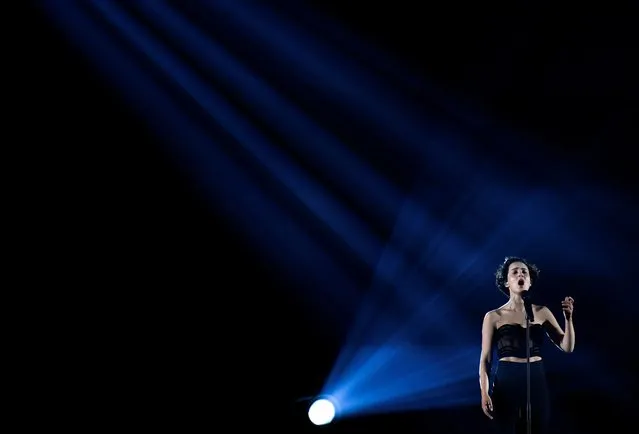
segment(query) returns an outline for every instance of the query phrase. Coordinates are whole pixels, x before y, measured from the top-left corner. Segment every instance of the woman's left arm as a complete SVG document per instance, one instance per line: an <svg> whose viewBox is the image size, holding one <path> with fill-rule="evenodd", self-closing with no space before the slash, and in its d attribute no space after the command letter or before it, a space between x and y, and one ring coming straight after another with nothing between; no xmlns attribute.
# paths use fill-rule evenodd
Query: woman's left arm
<svg viewBox="0 0 639 434"><path fill-rule="evenodd" d="M563 351L567 353L571 353L574 351L575 343L575 331L573 321L574 299L571 297L566 297L562 302L562 308L565 320L565 331L561 329L553 313L546 307L542 308L544 318L550 326L550 329L546 331L555 344Z"/></svg>

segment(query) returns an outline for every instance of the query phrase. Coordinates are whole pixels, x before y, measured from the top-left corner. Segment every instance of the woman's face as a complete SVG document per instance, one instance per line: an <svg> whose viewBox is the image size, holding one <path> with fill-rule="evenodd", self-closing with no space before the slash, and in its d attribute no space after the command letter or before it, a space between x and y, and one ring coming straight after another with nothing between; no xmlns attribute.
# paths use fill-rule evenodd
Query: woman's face
<svg viewBox="0 0 639 434"><path fill-rule="evenodd" d="M528 267L522 262L514 262L509 265L507 279L505 284L508 289L512 292L516 294L520 294L530 289L531 283L529 271Z"/></svg>

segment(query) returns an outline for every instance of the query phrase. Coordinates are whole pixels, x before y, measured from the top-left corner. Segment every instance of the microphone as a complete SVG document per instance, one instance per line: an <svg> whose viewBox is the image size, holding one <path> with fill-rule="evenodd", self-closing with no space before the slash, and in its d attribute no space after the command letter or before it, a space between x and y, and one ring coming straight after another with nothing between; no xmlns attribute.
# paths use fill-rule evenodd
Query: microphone
<svg viewBox="0 0 639 434"><path fill-rule="evenodd" d="M534 320L534 316L532 306L532 297L528 290L522 293L522 298L524 302L524 306L526 314L527 319L531 322L535 321Z"/></svg>

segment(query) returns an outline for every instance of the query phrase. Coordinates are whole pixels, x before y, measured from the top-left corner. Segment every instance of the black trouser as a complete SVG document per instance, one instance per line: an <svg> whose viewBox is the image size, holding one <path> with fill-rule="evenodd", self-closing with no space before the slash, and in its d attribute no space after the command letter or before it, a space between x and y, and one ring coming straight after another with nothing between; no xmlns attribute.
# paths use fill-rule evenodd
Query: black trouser
<svg viewBox="0 0 639 434"><path fill-rule="evenodd" d="M495 432L501 434L525 434L527 418L526 414L527 400L526 363L499 361L493 387L492 397ZM546 434L550 411L549 398L544 368L541 361L530 362L531 434Z"/></svg>

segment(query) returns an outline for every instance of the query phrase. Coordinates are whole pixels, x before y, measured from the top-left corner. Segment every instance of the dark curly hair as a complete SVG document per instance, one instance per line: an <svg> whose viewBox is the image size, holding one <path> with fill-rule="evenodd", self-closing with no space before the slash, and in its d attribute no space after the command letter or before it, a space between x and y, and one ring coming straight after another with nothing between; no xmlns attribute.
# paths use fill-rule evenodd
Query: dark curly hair
<svg viewBox="0 0 639 434"><path fill-rule="evenodd" d="M510 297L509 290L505 286L507 279L508 270L510 265L515 262L521 262L527 266L530 274L531 283L536 282L540 273L539 268L534 264L521 257L510 256L505 258L502 264L500 264L495 273L495 283L498 289L507 296Z"/></svg>

